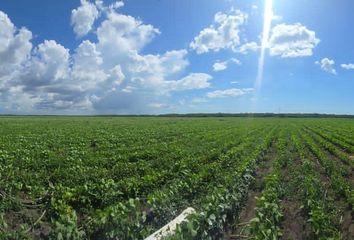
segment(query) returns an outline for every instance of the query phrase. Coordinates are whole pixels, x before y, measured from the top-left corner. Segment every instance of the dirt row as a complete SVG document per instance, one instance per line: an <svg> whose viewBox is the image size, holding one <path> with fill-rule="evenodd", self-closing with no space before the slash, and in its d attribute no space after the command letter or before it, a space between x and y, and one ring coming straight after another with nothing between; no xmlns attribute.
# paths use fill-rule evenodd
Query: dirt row
<svg viewBox="0 0 354 240"><path fill-rule="evenodd" d="M350 206L346 202L344 198L335 193L331 185L331 181L322 165L321 165L319 160L314 155L309 153L319 173L321 181L325 185L329 195L333 197L335 206L337 211L337 217L339 220L340 225L340 229L343 235L343 239L347 239L350 240L354 239L354 217L353 212ZM325 153L328 159L337 163L339 168L346 169L351 169L351 166L344 164L343 161L319 145L317 141L316 142L324 153ZM353 188L354 178L354 173L351 171L348 172L350 173L343 176ZM343 150L338 146L336 147Z"/></svg>
<svg viewBox="0 0 354 240"><path fill-rule="evenodd" d="M303 180L303 176L301 172L301 160L297 156L288 160L288 164L282 169L281 175L283 188L285 192L281 200L281 204L283 216L283 220L281 226L282 235L281 239L312 239L312 235L310 225L307 221L307 216L301 206L303 201L301 191L301 183ZM256 169L254 185L249 192L245 206L241 212L238 220L234 225L231 231L226 234L225 239L233 240L234 239L246 239L249 237L247 231L249 227L248 222L255 217L256 211L256 199L261 195L265 185L265 177L272 172L272 164L277 156L275 145L273 143L268 153ZM323 167L315 156L308 152L309 159L313 161L318 172L320 179L327 190L329 196L333 197L334 201L334 205L337 211L337 216L341 231L343 235L343 239L354 239L354 227L353 214L351 209L342 197L336 195L330 183L330 181ZM342 165L340 159L327 151L322 149L328 155L329 159L338 162ZM346 176L348 181L353 182L353 173ZM290 148L290 152L295 150Z"/></svg>
<svg viewBox="0 0 354 240"><path fill-rule="evenodd" d="M275 142L273 142L270 148L267 153L262 160L258 165L255 171L254 178L254 182L250 189L248 193L247 199L244 204L245 206L241 212L238 220L229 230L226 234L224 238L228 240L239 239L243 239L247 238L247 231L248 223L251 219L255 217L256 200L260 195L265 186L263 181L264 177L271 173L273 160L276 159L276 153Z"/></svg>

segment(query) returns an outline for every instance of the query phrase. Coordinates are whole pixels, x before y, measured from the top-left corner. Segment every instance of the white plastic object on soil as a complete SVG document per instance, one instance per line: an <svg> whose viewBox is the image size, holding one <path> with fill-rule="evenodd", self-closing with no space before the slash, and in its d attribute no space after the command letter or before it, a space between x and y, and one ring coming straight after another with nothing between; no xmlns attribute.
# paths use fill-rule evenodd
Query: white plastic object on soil
<svg viewBox="0 0 354 240"><path fill-rule="evenodd" d="M194 208L190 207L189 207L186 209L179 215L173 220L151 235L148 237L144 239L147 240L160 240L174 233L178 225L187 220L186 218L190 215L196 212Z"/></svg>

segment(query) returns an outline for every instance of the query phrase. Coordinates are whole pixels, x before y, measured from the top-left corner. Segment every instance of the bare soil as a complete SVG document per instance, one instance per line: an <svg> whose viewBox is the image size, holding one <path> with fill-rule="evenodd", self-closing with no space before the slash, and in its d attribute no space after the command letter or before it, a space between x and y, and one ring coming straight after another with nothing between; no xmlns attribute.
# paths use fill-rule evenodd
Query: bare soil
<svg viewBox="0 0 354 240"><path fill-rule="evenodd" d="M282 227L282 239L290 239L294 240L301 239L308 239L308 238L310 234L310 229L309 225L306 221L306 219L303 212L300 207L301 207L301 205L299 201L292 199L283 199L282 203L281 204L283 210L284 218L282 222L281 229Z"/></svg>
<svg viewBox="0 0 354 240"><path fill-rule="evenodd" d="M304 212L301 208L302 204L300 198L301 198L300 193L299 195L301 184L297 182L303 180L300 169L301 162L297 157L282 171L282 178L284 181L283 188L289 189L282 200L281 205L282 210L283 214L283 220L281 224L282 239L290 239L294 240L301 239L308 239L310 235L311 231L309 223L306 221L306 217Z"/></svg>
<svg viewBox="0 0 354 240"><path fill-rule="evenodd" d="M240 214L239 219L237 222L228 233L226 233L225 239L244 239L244 233L247 227L247 223L253 218L255 217L255 211L257 200L257 198L261 193L264 187L264 177L268 175L272 170L272 163L276 156L276 149L273 143L269 151L265 156L262 162L259 163L254 175L255 179L254 183L248 194L248 196L243 209Z"/></svg>
<svg viewBox="0 0 354 240"><path fill-rule="evenodd" d="M11 231L19 230L24 225L22 224L28 223L32 224L36 222L41 216L44 210L40 207L34 206L32 207L22 207L17 210L11 210L5 213L5 217L8 228ZM30 237L34 239L47 239L50 229L49 219L44 215L42 219L36 226L26 225L26 228ZM20 193L21 199L23 202L30 201L28 197L24 194Z"/></svg>

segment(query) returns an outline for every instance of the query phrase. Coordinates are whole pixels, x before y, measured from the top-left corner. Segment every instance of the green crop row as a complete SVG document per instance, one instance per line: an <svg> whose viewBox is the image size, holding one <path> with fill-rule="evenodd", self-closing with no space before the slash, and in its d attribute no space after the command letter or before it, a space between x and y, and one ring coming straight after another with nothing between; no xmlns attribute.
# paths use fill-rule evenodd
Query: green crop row
<svg viewBox="0 0 354 240"><path fill-rule="evenodd" d="M249 206L245 205L249 193L253 188L258 170L263 167L262 162L272 162L271 172L265 178L260 180L264 187L257 201L254 218L249 233L249 239L281 239L283 200L289 192L286 188L297 184L285 174L294 174L293 167L297 169L298 189L302 189L300 200L314 239L340 239L342 229L338 226L337 211L331 193L353 208L354 199L352 185L353 141L354 125L353 121L338 119L216 118L107 118L72 117L62 118L40 117L3 117L0 121L0 239L66 239L70 240L93 239L143 239L173 219L187 207L193 207L196 211L186 222L179 226L177 232L168 238L175 239L223 239L229 234L241 212Z"/></svg>
<svg viewBox="0 0 354 240"><path fill-rule="evenodd" d="M297 151L302 163L303 183L303 207L307 213L308 222L310 223L313 235L318 239L341 239L340 234L338 230L338 226L334 222L335 213L331 205L331 200L328 199L326 195L326 190L323 184L320 180L319 175L313 162L308 158L308 154L305 149L304 145L300 139L296 134L292 134L292 140L294 143Z"/></svg>

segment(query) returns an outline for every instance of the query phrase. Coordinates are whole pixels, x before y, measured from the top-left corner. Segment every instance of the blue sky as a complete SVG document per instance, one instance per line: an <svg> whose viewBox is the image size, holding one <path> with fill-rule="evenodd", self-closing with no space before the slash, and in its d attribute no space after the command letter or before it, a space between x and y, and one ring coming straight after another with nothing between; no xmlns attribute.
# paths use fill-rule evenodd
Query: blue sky
<svg viewBox="0 0 354 240"><path fill-rule="evenodd" d="M354 35L352 29L354 5L353 1L315 0L310 1L272 0L261 1L231 0L178 0L71 1L38 0L34 2L25 0L1 0L0 5L0 113L37 114L119 114L213 112L306 112L354 114L354 53L353 49ZM259 59L264 49L264 72L260 77L261 85L255 84L259 68ZM264 21L269 21L271 25L266 44L262 45ZM272 19L264 19L265 4L272 4Z"/></svg>

